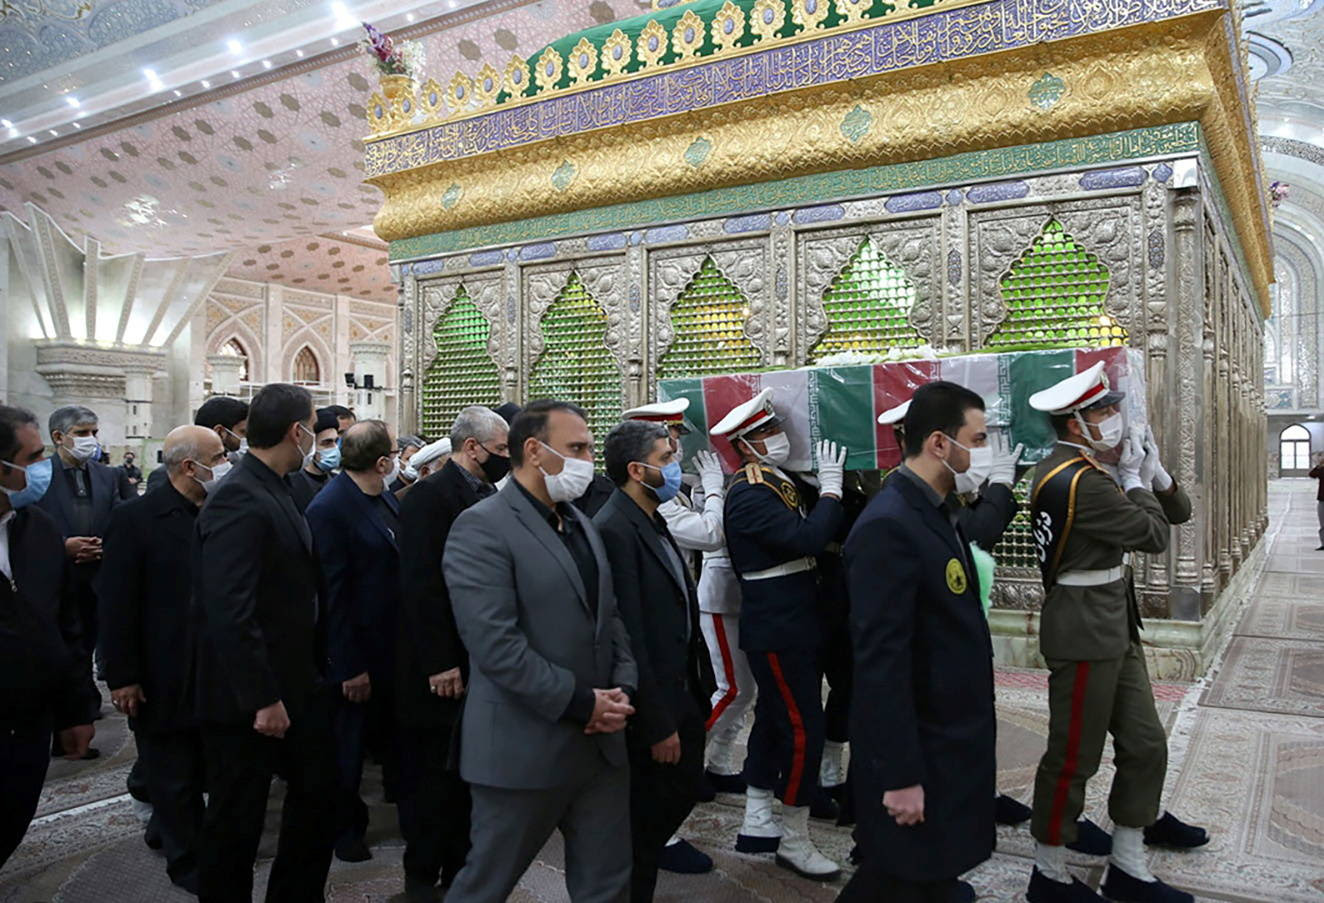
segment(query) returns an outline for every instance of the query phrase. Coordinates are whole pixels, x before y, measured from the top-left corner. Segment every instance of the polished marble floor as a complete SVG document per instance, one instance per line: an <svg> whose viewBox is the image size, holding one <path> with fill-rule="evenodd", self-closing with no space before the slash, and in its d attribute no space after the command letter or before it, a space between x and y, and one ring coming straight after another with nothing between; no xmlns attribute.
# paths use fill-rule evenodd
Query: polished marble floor
<svg viewBox="0 0 1324 903"><path fill-rule="evenodd" d="M1185 818L1209 826L1214 839L1202 852L1152 854L1153 871L1207 901L1324 901L1324 552L1318 552L1314 481L1282 480L1270 485L1271 520L1264 553L1251 562L1260 568L1234 634L1211 674L1196 684L1156 684L1159 711L1173 738L1165 804ZM192 899L168 885L161 860L141 843L141 825L123 789L134 755L133 742L122 721L113 715L98 723L98 744L104 756L94 763L54 764L38 816L23 845L0 874L0 903L144 903ZM705 876L662 875L658 903L716 901L831 901L839 888L807 882L775 867L770 858L737 854L730 847L741 819L741 797L722 798L695 811L683 833L716 860L716 872ZM999 779L1003 790L1026 800L1047 729L1044 673L1004 669L998 673ZM375 783L370 789L373 861L355 865L334 863L327 892L332 901L388 901L399 893L401 845L392 808L381 803ZM1022 901L1033 846L1027 830L1001 828L995 857L968 876L984 901ZM523 903L565 901L560 840L553 837L512 898ZM1110 753L1088 793L1088 813L1105 827ZM815 824L815 836L823 850L842 861L851 845L846 830ZM1097 885L1104 863L1074 856L1073 868L1080 877ZM274 841L269 831L260 854L258 888L263 887ZM274 793L269 827L278 814Z"/></svg>

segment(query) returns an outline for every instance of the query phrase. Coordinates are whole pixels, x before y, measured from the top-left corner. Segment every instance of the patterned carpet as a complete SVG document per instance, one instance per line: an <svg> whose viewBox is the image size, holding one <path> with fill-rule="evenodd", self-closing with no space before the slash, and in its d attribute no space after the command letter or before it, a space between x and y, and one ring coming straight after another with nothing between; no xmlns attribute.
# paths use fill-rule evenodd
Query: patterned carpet
<svg viewBox="0 0 1324 903"><path fill-rule="evenodd" d="M1324 553L1317 553L1313 482L1286 479L1270 486L1271 523L1265 565L1220 666L1197 685L1156 684L1159 712L1172 737L1165 805L1186 819L1208 826L1213 840L1202 852L1151 854L1153 871L1204 900L1287 902L1324 900ZM37 818L24 842L0 874L0 903L150 903L193 899L168 885L161 859L141 842L142 825L123 787L136 750L121 718L110 714L97 725L101 759L85 763L54 762ZM702 876L662 875L657 896L659 903L834 900L840 886L807 882L775 867L770 856L739 855L730 848L742 814L742 797L723 797L696 810L682 833L716 860L716 872ZM997 673L999 788L1027 801L1047 728L1046 673L1006 668ZM382 803L376 775L370 770L364 791L371 804L373 861L358 865L334 862L326 896L332 901L390 901L399 899L401 846L393 808ZM996 855L968 876L983 901L1022 901L1034 843L1023 828L1000 828ZM511 899L521 903L566 901L561 840L552 838ZM1090 783L1085 812L1107 829L1106 796L1112 767L1109 747L1099 775ZM279 817L279 782L273 789L257 877L258 894L263 892ZM846 830L815 822L814 837L827 855L844 862L852 843ZM1073 872L1097 888L1103 862L1072 854Z"/></svg>

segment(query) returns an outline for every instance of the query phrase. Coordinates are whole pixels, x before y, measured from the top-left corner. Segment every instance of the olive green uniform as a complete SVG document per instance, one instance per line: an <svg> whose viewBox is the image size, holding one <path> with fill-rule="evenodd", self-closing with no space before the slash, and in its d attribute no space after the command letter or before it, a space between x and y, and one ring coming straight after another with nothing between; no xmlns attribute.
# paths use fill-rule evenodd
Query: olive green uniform
<svg viewBox="0 0 1324 903"><path fill-rule="evenodd" d="M1038 841L1051 845L1073 843L1084 802L1085 784L1097 772L1107 732L1113 735L1116 771L1109 799L1109 815L1118 826L1145 827L1157 820L1167 761L1167 737L1157 715L1139 635L1141 625L1131 572L1123 557L1128 550L1160 554L1169 547L1170 525L1186 522L1192 512L1188 497L1176 484L1160 495L1140 487L1126 492L1080 447L1060 443L1037 468L1031 493L1032 521L1043 558L1045 535L1056 536L1044 564L1045 599L1040 624L1040 647L1049 669L1050 736L1036 775L1031 832Z"/></svg>

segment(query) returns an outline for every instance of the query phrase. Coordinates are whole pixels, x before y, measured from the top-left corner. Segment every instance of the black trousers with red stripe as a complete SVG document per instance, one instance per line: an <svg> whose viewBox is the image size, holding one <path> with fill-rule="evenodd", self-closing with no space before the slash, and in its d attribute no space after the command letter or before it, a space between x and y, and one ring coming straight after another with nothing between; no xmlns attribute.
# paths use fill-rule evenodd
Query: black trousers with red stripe
<svg viewBox="0 0 1324 903"><path fill-rule="evenodd" d="M1050 723L1047 747L1036 774L1031 832L1038 841L1053 846L1072 843L1077 837L1077 822L1083 810L1086 783L1098 770L1107 733L1113 736L1115 772L1109 796L1109 815L1117 826L1145 827L1157 820L1167 761L1167 737L1157 714L1142 647L1133 641L1124 657L1094 661L1061 661L1048 658Z"/></svg>
<svg viewBox="0 0 1324 903"><path fill-rule="evenodd" d="M809 806L816 789L824 741L824 714L821 699L821 679L816 649L792 649L778 652L746 652L758 690L754 724L751 730L745 767L745 779L751 787L774 790L777 797L787 806Z"/></svg>

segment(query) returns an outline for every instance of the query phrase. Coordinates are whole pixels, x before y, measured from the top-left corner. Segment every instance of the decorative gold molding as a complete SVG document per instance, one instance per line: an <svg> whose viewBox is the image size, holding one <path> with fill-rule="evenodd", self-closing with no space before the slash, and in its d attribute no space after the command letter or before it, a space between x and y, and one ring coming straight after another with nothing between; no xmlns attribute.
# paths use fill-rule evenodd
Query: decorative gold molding
<svg viewBox="0 0 1324 903"><path fill-rule="evenodd" d="M1233 58L1223 30L1224 11L1204 13L931 66L902 70L837 85L820 86L475 156L369 178L387 197L373 225L387 241L492 223L810 174L1194 120L1203 125L1215 169L1226 193L1262 305L1267 305L1272 270L1269 237L1258 194L1254 150L1243 126ZM1047 108L1030 100L1030 89L1048 72L1065 85L1060 96ZM712 145L701 167L684 165L684 153L701 136ZM866 129L843 133L841 125L858 107L873 117ZM434 202L444 186L461 185L463 198L448 210ZM569 165L573 180L553 176Z"/></svg>

